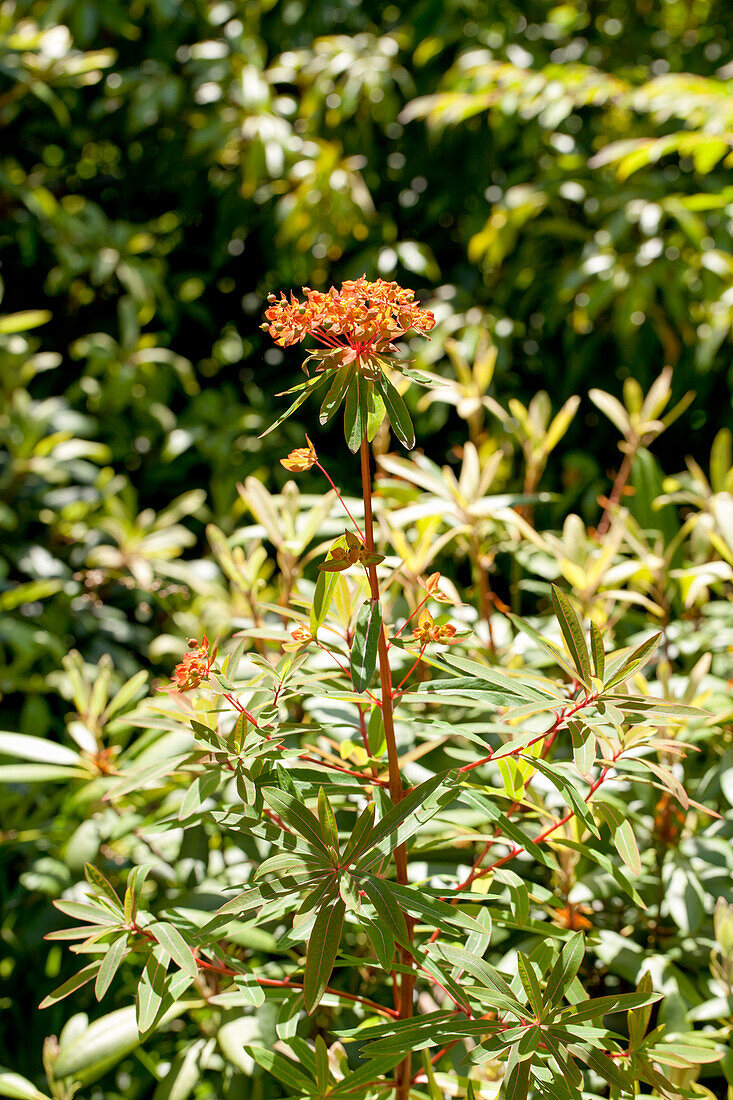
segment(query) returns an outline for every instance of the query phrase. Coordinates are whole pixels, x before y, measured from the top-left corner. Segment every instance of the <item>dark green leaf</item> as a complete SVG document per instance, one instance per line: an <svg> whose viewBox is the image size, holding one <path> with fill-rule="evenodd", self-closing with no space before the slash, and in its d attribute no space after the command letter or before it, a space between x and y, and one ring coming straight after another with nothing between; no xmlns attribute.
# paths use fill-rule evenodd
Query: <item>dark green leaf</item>
<svg viewBox="0 0 733 1100"><path fill-rule="evenodd" d="M373 678L377 661L379 641L382 629L382 613L380 600L368 599L360 608L357 618L350 659L350 672L354 690L360 693L365 691Z"/></svg>
<svg viewBox="0 0 733 1100"><path fill-rule="evenodd" d="M605 654L603 638L600 629L594 621L590 622L590 630L591 650L593 662L594 674L598 679L603 680L605 673Z"/></svg>
<svg viewBox="0 0 733 1100"><path fill-rule="evenodd" d="M53 1005L76 991L97 976L101 963L98 959L84 968L59 986L40 1003L39 1009L44 1009Z"/></svg>
<svg viewBox="0 0 733 1100"><path fill-rule="evenodd" d="M107 991L113 979L122 960L127 953L127 934L113 941L102 960L95 982L95 997L100 1001Z"/></svg>
<svg viewBox="0 0 733 1100"><path fill-rule="evenodd" d="M659 632L634 649L630 655L626 657L620 666L604 685L604 692L609 690L629 678L643 667L651 659L659 644L662 636Z"/></svg>
<svg viewBox="0 0 733 1100"><path fill-rule="evenodd" d="M401 395L384 373L378 375L375 384L383 399L391 427L397 437L404 446L409 449L413 447L415 442L415 434L409 412Z"/></svg>
<svg viewBox="0 0 733 1100"><path fill-rule="evenodd" d="M345 912L345 904L339 897L334 903L323 907L318 913L309 939L304 977L304 1006L307 1013L311 1015L318 1005L329 980L339 948Z"/></svg>
<svg viewBox="0 0 733 1100"><path fill-rule="evenodd" d="M553 584L551 588L553 608L563 636L578 673L578 677L587 687L591 686L592 675L589 655L581 623L567 596L560 588Z"/></svg>
<svg viewBox="0 0 733 1100"><path fill-rule="evenodd" d="M263 792L265 799L270 806L282 819L288 825L294 829L310 844L320 850L327 853L327 846L321 833L318 819L301 802L291 795L271 787L266 787Z"/></svg>
<svg viewBox="0 0 733 1100"><path fill-rule="evenodd" d="M153 922L147 926L147 930L154 938L169 958L182 970L195 979L198 972L197 965L191 947L187 943L177 928L168 922Z"/></svg>
<svg viewBox="0 0 733 1100"><path fill-rule="evenodd" d="M325 425L333 416L341 404L347 388L356 370L355 362L340 366L333 375L333 380L321 406L319 416L320 424Z"/></svg>
<svg viewBox="0 0 733 1100"><path fill-rule="evenodd" d="M548 977L544 994L544 1000L547 1005L554 1005L559 1003L577 975L585 953L585 940L582 932L576 932L564 945Z"/></svg>
<svg viewBox="0 0 733 1100"><path fill-rule="evenodd" d="M390 888L391 884L371 875L360 876L359 882L376 912L383 925L391 932L392 936L403 943L407 943L408 933L406 922L403 914Z"/></svg>

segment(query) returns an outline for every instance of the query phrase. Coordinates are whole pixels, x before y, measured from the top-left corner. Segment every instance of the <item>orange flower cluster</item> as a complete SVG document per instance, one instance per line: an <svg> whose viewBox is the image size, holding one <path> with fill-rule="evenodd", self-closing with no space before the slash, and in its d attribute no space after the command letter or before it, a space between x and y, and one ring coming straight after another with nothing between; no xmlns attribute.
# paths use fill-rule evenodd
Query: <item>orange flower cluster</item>
<svg viewBox="0 0 733 1100"><path fill-rule="evenodd" d="M411 330L425 334L435 326L435 318L432 312L423 309L415 302L413 290L400 287L398 283L381 280L369 283L363 275L360 279L344 281L339 291L333 286L326 293L303 287L303 302L291 294L289 299L282 292L279 300L273 293L267 297L271 307L264 312L267 322L262 326L280 346L284 347L302 341L308 334L330 348L348 350L341 362L347 363L362 355L378 351L381 344L390 342Z"/></svg>
<svg viewBox="0 0 733 1100"><path fill-rule="evenodd" d="M305 625L299 625L291 633L291 641L283 644L283 650L291 652L296 652L309 644L314 640L310 630Z"/></svg>
<svg viewBox="0 0 733 1100"><path fill-rule="evenodd" d="M308 445L306 448L298 448L289 453L287 457L280 460L281 464L290 472L303 472L309 470L317 461L317 455L314 446L306 434L306 438Z"/></svg>
<svg viewBox="0 0 733 1100"><path fill-rule="evenodd" d="M413 630L413 637L424 646L432 642L442 644L453 644L459 640L455 626L451 624L437 625L434 621L433 617L428 610L424 610L420 616L418 624Z"/></svg>
<svg viewBox="0 0 733 1100"><path fill-rule="evenodd" d="M172 683L172 690L183 692L196 688L208 677L214 660L216 656L216 644L210 654L208 637L204 635L200 644L196 639L188 638L189 651L180 663L176 665L171 679Z"/></svg>

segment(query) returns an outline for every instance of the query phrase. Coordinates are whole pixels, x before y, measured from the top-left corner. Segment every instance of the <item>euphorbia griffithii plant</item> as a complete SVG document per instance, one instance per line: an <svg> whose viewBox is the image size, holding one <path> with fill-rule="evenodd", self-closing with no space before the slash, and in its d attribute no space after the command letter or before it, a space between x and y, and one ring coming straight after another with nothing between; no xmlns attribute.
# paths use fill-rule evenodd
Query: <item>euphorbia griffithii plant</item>
<svg viewBox="0 0 733 1100"><path fill-rule="evenodd" d="M102 997L124 958L133 953L143 961L137 1000L138 1027L145 1034L182 1007L182 997L256 1018L266 999L277 1008L281 1050L251 1041L248 1054L291 1095L321 1097L464 1094L524 1098L632 1097L642 1081L668 1099L701 1094L673 1083L664 1067L691 1066L717 1056L709 1047L667 1043L660 1028L646 1034L652 1006L659 998L647 973L637 988L588 996L585 932L593 933L593 912L571 897L567 861L582 856L621 893L635 900L644 857L619 797L632 776L661 788L686 807L687 796L671 770L653 757L683 752L678 733L691 709L634 692L634 678L654 657L659 637L609 655L594 623L588 635L566 594L554 587L555 641L514 618L543 654L543 668L505 668L467 632L437 613L444 599L436 572L421 580L425 595L409 615L403 610L396 571L375 546L369 442L386 415L400 441L410 447L413 426L388 373L402 370L392 341L408 331L427 332L434 320L398 285L361 279L324 294L304 290L305 301L281 298L267 310L268 329L283 347L311 335L322 343L316 376L303 384L296 406L324 379L331 384L320 415L323 422L345 401L346 439L360 454L364 521L357 523L341 496L347 527L315 572L307 604L302 593L271 613L296 622L281 654L252 652L246 630L220 663L206 639L192 646L172 679L195 745L166 765L181 781L179 805L159 826L180 829L206 820L222 831L224 855L247 852L249 862L235 893L213 916L190 906L153 915L143 909L144 868L132 871L122 900L96 868L88 868L89 898L58 906L84 926L68 933L93 960L48 1001L68 995L90 980ZM106 798L119 802L164 775L166 763L110 780ZM237 937L250 928L269 932L277 949L265 962L237 947ZM318 468L335 487L310 440L282 461L293 473Z"/></svg>

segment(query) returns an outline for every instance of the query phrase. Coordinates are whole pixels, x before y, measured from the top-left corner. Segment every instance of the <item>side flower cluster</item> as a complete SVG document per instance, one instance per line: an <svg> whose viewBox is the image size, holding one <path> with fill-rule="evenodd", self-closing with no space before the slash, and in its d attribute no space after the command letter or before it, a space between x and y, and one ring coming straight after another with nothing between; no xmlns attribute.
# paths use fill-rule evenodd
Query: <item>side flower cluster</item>
<svg viewBox="0 0 733 1100"><path fill-rule="evenodd" d="M187 640L189 650L180 663L176 665L171 680L171 689L180 693L196 688L208 677L216 655L217 645L210 649L210 644L205 634L200 643L195 639L191 638Z"/></svg>

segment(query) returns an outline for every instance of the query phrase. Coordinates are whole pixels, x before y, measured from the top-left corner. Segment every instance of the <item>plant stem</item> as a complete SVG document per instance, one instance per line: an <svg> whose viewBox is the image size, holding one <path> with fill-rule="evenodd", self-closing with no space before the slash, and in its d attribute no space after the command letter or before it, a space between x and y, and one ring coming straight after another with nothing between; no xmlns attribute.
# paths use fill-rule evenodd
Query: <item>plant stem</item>
<svg viewBox="0 0 733 1100"><path fill-rule="evenodd" d="M627 483L630 476L636 448L628 450L625 454L613 485L611 493L607 500L603 514L596 530L597 536L603 537L609 530L614 509L620 502Z"/></svg>
<svg viewBox="0 0 733 1100"><path fill-rule="evenodd" d="M393 687L386 639L384 628L379 635L378 653L382 701L382 712L388 756L389 791L392 802L396 805L404 795L395 735L393 711ZM364 506L364 524L366 548L371 553L375 552L373 524L371 479L368 441L365 434L361 444L361 469ZM399 1019L406 1019L412 1016L415 975L413 971L402 975L399 991ZM409 1093L411 1081L411 1055L407 1054L395 1071L396 1100L405 1100ZM402 843L394 851L397 880L402 886L408 884L406 846ZM373 601L380 599L379 584L375 565L366 567ZM413 961L408 950L400 949L401 962L412 969ZM410 941L412 938L412 921L406 916Z"/></svg>

